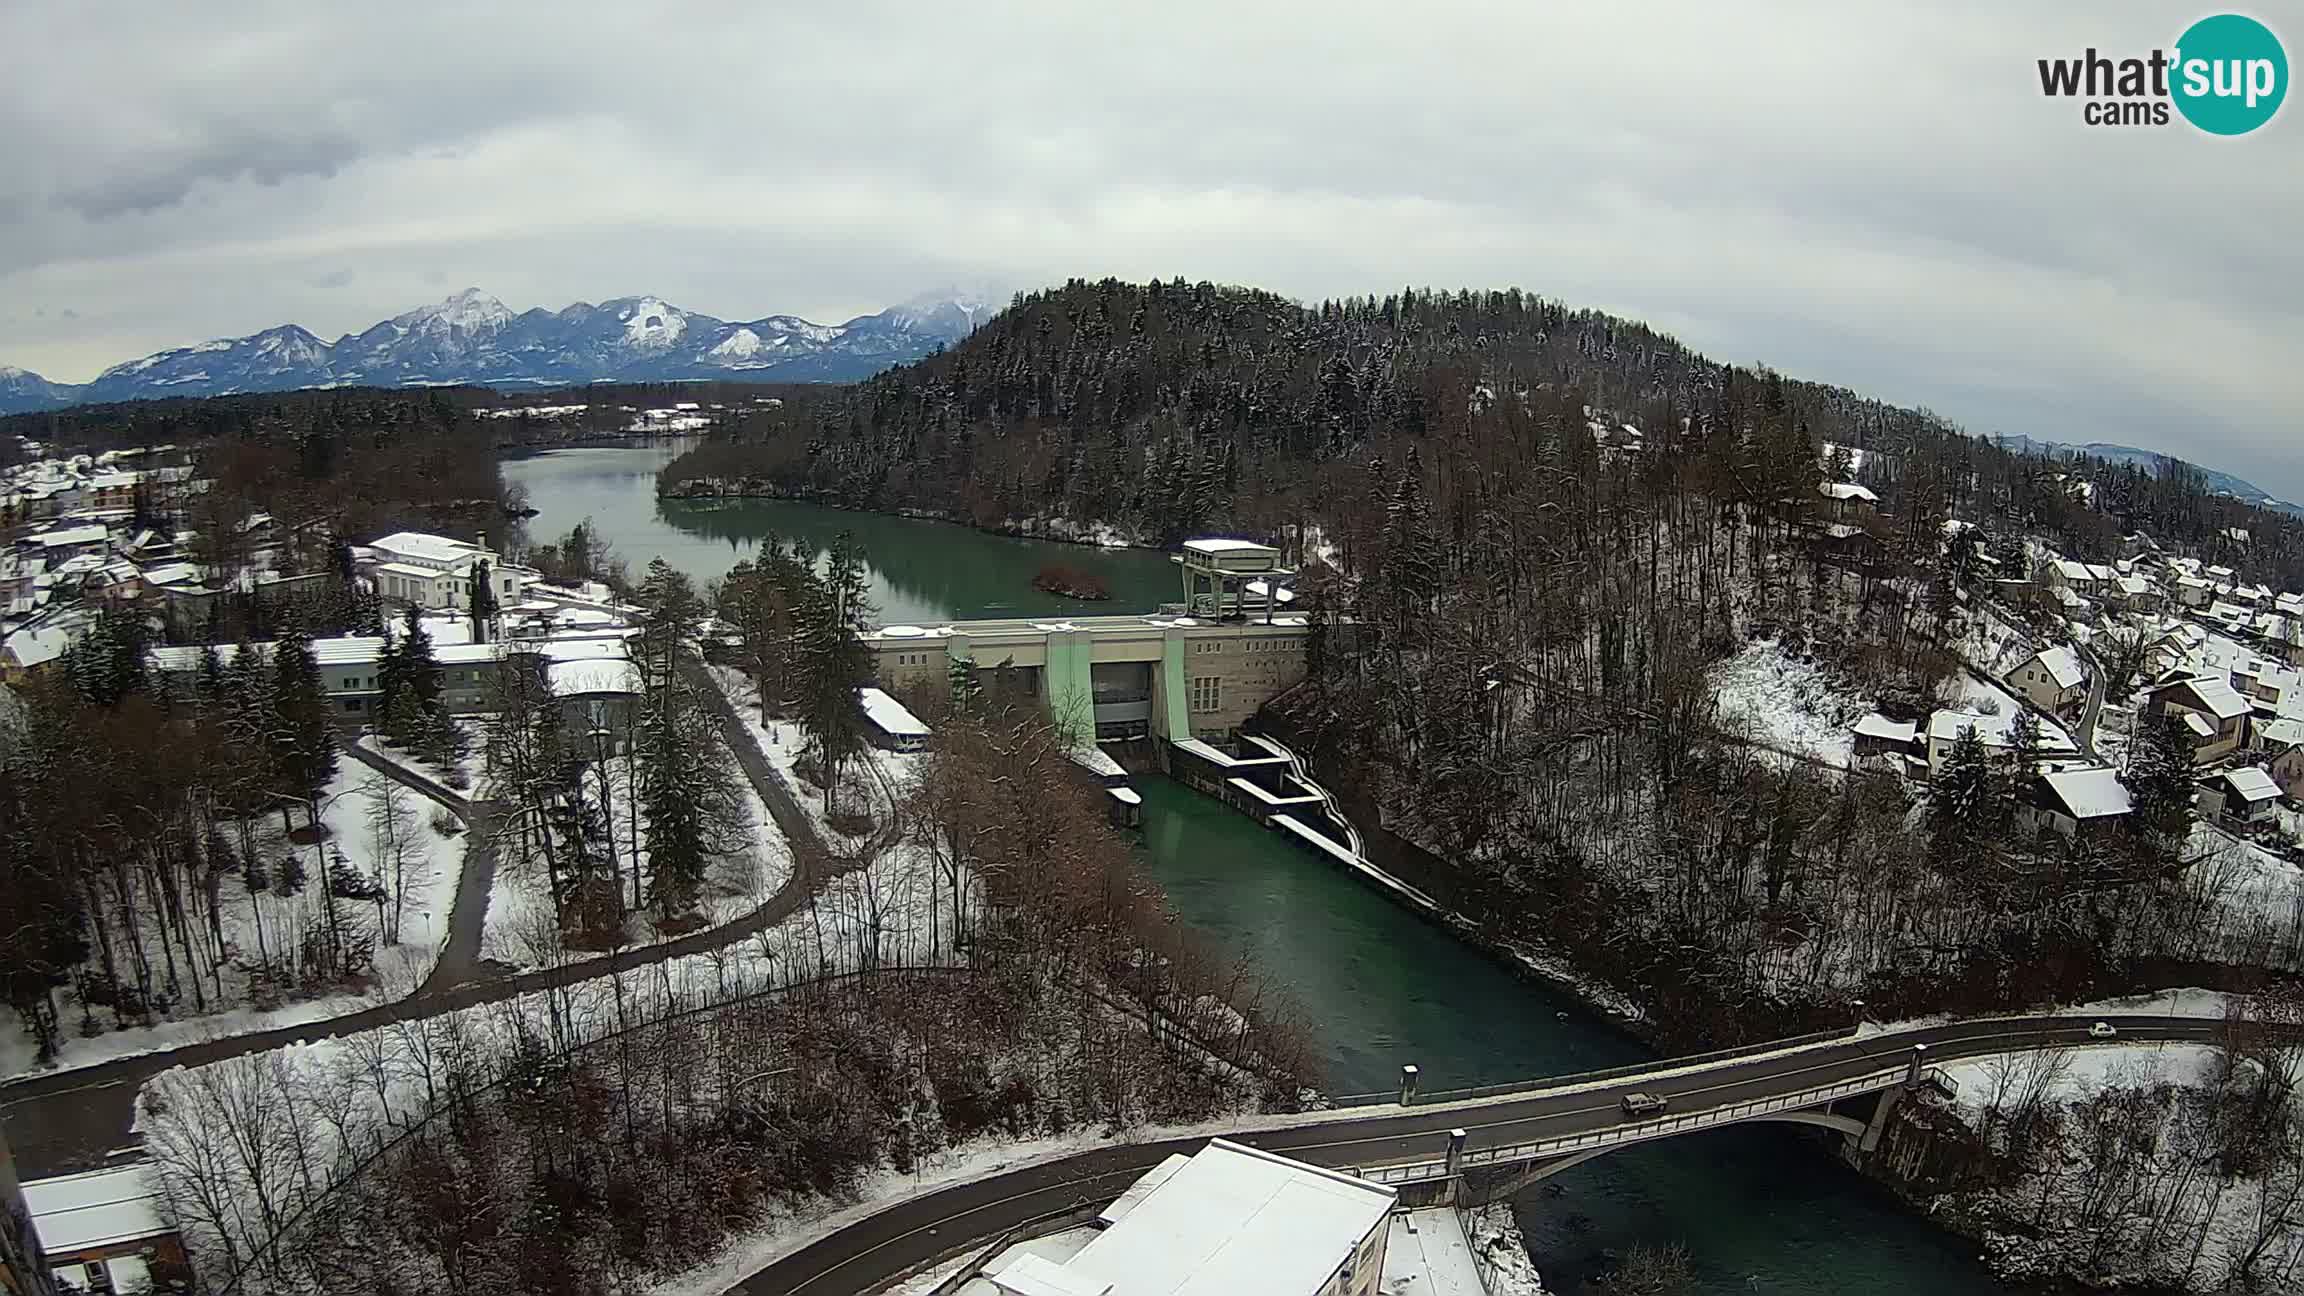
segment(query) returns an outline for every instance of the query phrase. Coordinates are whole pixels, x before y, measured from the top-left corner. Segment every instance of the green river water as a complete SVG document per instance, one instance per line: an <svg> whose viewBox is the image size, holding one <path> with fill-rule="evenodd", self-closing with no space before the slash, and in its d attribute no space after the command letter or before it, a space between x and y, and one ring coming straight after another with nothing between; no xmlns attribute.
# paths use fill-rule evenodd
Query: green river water
<svg viewBox="0 0 2304 1296"><path fill-rule="evenodd" d="M1552 989L1522 980L1491 959L1216 802L1162 779L1145 779L1144 855L1179 918L1225 951L1245 951L1292 997L1327 1052L1326 1088L1342 1094L1390 1087L1403 1063L1417 1063L1430 1090L1574 1072L1639 1059L1649 1051ZM2008 1292L1974 1258L1974 1246L1934 1228L1832 1158L1821 1138L1782 1126L1714 1131L1624 1151L1562 1174L1517 1203L1530 1250L1552 1290L1573 1293L1615 1253L1637 1241L1682 1243L1690 1250L1705 1296L1763 1293L1959 1296ZM1163 556L1000 538L937 523L769 501L657 501L652 482L671 445L564 450L506 460L504 476L528 487L533 537L551 538L588 515L636 570L658 555L702 580L719 576L770 532L822 547L843 529L853 534L872 571L875 599L887 624L997 615L1142 611L1177 596L1174 569ZM1030 578L1051 560L1095 570L1109 581L1115 598L1093 605L1037 593Z"/></svg>

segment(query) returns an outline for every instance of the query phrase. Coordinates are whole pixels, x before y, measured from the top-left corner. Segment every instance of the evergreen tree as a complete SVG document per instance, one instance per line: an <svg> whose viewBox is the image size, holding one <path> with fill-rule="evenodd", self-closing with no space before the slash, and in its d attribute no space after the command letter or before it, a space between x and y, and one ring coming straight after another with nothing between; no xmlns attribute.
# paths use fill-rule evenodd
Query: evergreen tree
<svg viewBox="0 0 2304 1296"><path fill-rule="evenodd" d="M703 611L691 581L659 558L652 561L637 595L646 609L637 641L645 685L634 753L637 811L643 818L651 891L649 902L667 919L692 911L714 858L739 847L743 803L718 724L695 693L694 635Z"/></svg>
<svg viewBox="0 0 2304 1296"><path fill-rule="evenodd" d="M490 563L484 558L475 561L470 570L470 590L468 611L472 624L474 641L482 644L491 640L490 628L497 613L497 601L492 587L493 575Z"/></svg>
<svg viewBox="0 0 2304 1296"><path fill-rule="evenodd" d="M274 646L271 738L277 766L291 793L305 802L313 827L318 828L317 800L337 769L337 754L332 732L332 720L311 641L293 630L281 638Z"/></svg>
<svg viewBox="0 0 2304 1296"><path fill-rule="evenodd" d="M2011 818L2010 784L2004 771L1990 759L1974 725L1963 727L1930 789L1927 816L1930 862L1941 872L1952 875L1979 865Z"/></svg>
<svg viewBox="0 0 2304 1296"><path fill-rule="evenodd" d="M2123 780L2131 794L2134 820L2141 830L2179 840L2189 832L2196 814L2193 754L2189 731L2177 715L2166 711L2157 717L2148 717L2134 740Z"/></svg>
<svg viewBox="0 0 2304 1296"><path fill-rule="evenodd" d="M2042 755L2042 730L2038 715L2029 707L2020 705L2011 722L2009 733L2008 776L2013 786L2020 787L2037 772Z"/></svg>

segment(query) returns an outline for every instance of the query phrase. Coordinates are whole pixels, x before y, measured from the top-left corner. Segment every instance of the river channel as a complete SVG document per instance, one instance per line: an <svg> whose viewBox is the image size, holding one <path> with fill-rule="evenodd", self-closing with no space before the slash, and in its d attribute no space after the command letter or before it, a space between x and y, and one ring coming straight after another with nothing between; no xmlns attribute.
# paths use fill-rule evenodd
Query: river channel
<svg viewBox="0 0 2304 1296"><path fill-rule="evenodd" d="M1326 1088L1341 1093L1376 1091L1395 1083L1402 1063L1417 1063L1430 1090L1581 1071L1639 1059L1649 1051L1552 989L1520 979L1501 965L1214 801L1165 780L1144 779L1143 858L1180 919L1225 951L1244 950L1291 996L1327 1054ZM1616 1253L1639 1241L1685 1245L1705 1296L1757 1293L1965 1296L2009 1292L1974 1257L1974 1246L1933 1227L1831 1157L1822 1138L1782 1126L1713 1131L1618 1153L1562 1174L1517 1202L1530 1251L1551 1290L1573 1294ZM771 501L658 501L653 474L676 451L673 445L560 450L505 460L504 477L527 487L533 538L553 538L587 516L636 570L658 555L702 581L718 577L771 533L818 547L849 531L871 569L875 600L887 624L988 616L1136 612L1177 597L1174 569L1162 555L1000 538L944 524ZM1115 598L1085 604L1033 591L1032 575L1052 561L1102 574Z"/></svg>

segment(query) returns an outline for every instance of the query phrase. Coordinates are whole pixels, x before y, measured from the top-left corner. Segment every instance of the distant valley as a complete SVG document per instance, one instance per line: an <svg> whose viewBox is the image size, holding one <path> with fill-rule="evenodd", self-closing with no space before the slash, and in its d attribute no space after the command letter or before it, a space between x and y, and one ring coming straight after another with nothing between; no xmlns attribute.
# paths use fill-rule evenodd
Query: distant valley
<svg viewBox="0 0 2304 1296"><path fill-rule="evenodd" d="M401 387L451 385L534 388L602 381L736 380L770 382L842 382L921 358L964 337L1004 304L969 295L935 295L830 326L783 314L746 321L722 321L646 295L517 312L476 288L328 342L294 324L168 350L111 367L86 384L54 383L31 371L0 365L0 414L30 412L88 403L349 386Z"/></svg>

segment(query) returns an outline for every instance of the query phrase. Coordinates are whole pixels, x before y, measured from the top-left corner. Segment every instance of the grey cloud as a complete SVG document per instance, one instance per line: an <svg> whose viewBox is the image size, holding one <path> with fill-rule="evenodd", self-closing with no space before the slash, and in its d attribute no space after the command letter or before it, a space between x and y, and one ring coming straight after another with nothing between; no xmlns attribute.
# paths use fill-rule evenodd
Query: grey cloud
<svg viewBox="0 0 2304 1296"><path fill-rule="evenodd" d="M228 31L198 7L127 1L140 22L79 5L0 5L0 47L43 50L0 85L1 202L0 301L74 301L88 321L0 330L0 358L69 379L147 349L294 320L330 337L474 281L519 308L646 291L728 318L781 310L838 319L955 278L1034 284L1078 274L1185 275L1253 283L1302 298L1430 284L1510 285L1654 320L1705 351L1932 407L1977 429L2181 446L2283 494L2304 495L2272 411L2304 400L2275 344L2304 337L2304 248L2285 236L2304 209L2298 105L2264 138L2216 142L2173 131L2093 133L2038 94L2031 59L2170 34L2152 17L1964 0L1865 5L1788 0L1763 8L1658 0L1603 6L1502 6L1434 0L1409 21L1329 4L1179 0L1121 21L1089 8L1018 0L936 8L885 0L808 7L686 0L672 8L414 0L378 7L248 0Z"/></svg>
<svg viewBox="0 0 2304 1296"><path fill-rule="evenodd" d="M101 221L127 214L151 212L183 202L201 182L228 183L244 180L271 187L300 176L330 176L359 155L359 148L349 137L334 133L283 134L222 128L179 155L137 162L102 180L57 192L50 201L90 220Z"/></svg>

